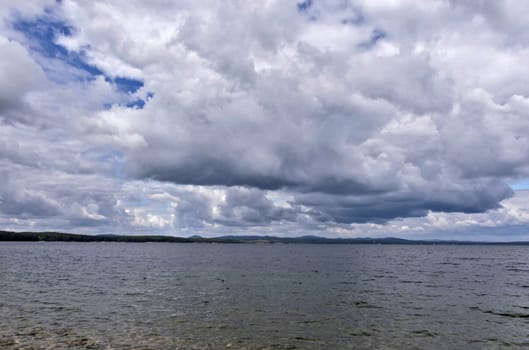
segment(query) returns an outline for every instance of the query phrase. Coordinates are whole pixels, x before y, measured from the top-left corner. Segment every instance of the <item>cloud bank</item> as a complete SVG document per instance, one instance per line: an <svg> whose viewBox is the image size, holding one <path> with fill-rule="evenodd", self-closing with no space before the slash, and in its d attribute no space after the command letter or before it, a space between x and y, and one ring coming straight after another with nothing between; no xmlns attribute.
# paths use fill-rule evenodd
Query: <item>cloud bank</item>
<svg viewBox="0 0 529 350"><path fill-rule="evenodd" d="M243 233L349 235L386 235L442 237L507 237L490 233L491 227L523 239L528 218L520 202L526 192L510 185L529 179L529 87L527 20L523 17L527 6L513 0L496 3L453 1L261 1L114 1L110 2L62 0L23 5L9 1L0 12L0 156L2 183L0 187L0 223L4 228L25 229L38 228L90 232L197 234Z"/></svg>

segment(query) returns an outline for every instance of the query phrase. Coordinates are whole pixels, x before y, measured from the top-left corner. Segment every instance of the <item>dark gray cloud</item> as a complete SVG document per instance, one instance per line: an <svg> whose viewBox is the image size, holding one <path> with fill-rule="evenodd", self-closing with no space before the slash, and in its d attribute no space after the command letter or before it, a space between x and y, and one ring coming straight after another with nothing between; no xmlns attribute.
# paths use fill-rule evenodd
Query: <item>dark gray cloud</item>
<svg viewBox="0 0 529 350"><path fill-rule="evenodd" d="M271 200L265 196L263 192L255 189L229 188L226 192L226 199L220 207L221 221L234 225L245 223L249 225L258 225L269 224L275 221L296 221L296 212L290 208L285 208L278 206Z"/></svg>
<svg viewBox="0 0 529 350"><path fill-rule="evenodd" d="M464 191L458 188L446 189L439 191L435 189L423 189L424 193L417 191L397 193L392 192L374 196L334 195L315 193L297 195L294 203L310 208L309 214L317 220L325 222L352 223L365 223L369 222L384 223L395 218L417 217L426 216L430 211L445 212L479 213L498 208L500 201L513 195L513 191L509 186L497 181L492 181L479 184L468 183Z"/></svg>
<svg viewBox="0 0 529 350"><path fill-rule="evenodd" d="M3 171L0 175L2 179L0 186L0 211L5 214L23 218L30 217L48 217L60 214L60 204L48 197L45 192L27 189L22 182L18 181L11 176L7 171Z"/></svg>
<svg viewBox="0 0 529 350"><path fill-rule="evenodd" d="M119 187L112 180L106 180L90 175L70 175L60 172L50 173L46 170L17 165L3 160L0 164L10 170L5 170L1 173L2 181L0 188L0 213L7 217L22 219L26 218L30 220L51 218L65 220L67 226L75 225L82 226L94 226L109 224L125 214L118 204Z"/></svg>

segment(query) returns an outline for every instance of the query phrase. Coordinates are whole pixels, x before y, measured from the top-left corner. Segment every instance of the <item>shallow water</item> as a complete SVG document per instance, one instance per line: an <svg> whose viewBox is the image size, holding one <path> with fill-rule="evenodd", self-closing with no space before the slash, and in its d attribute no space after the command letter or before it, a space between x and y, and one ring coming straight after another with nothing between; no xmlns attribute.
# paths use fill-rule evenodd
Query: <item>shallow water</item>
<svg viewBox="0 0 529 350"><path fill-rule="evenodd" d="M235 244L39 243L0 243L0 349L214 349L476 349L529 348L529 247L511 246L444 246Z"/></svg>

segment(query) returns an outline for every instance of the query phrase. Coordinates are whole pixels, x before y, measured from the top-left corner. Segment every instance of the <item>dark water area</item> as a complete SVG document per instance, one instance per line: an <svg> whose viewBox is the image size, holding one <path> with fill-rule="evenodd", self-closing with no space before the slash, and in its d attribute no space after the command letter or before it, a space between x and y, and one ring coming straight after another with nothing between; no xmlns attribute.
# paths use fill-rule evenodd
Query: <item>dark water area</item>
<svg viewBox="0 0 529 350"><path fill-rule="evenodd" d="M0 243L0 349L507 349L529 349L529 246L454 246L432 245L423 246L361 245L201 244L69 243Z"/></svg>

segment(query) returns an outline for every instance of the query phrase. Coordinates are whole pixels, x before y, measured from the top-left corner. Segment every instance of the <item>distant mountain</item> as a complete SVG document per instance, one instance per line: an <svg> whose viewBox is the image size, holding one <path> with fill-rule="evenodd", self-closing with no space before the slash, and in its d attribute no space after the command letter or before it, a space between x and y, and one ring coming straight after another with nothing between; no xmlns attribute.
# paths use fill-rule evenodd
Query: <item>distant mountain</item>
<svg viewBox="0 0 529 350"><path fill-rule="evenodd" d="M184 243L276 243L293 244L297 243L312 244L403 244L411 245L422 244L434 245L438 244L465 245L479 244L498 245L514 244L515 245L529 245L528 241L508 242L491 242L440 240L410 240L392 237L380 238L329 238L309 235L298 237L283 237L251 235L247 236L237 236L231 235L212 238L205 238L197 235L185 238L181 237L154 235L116 235L112 234L92 235L86 235L56 232L22 232L0 231L0 241L49 241L72 242L134 242L138 243L153 242Z"/></svg>

